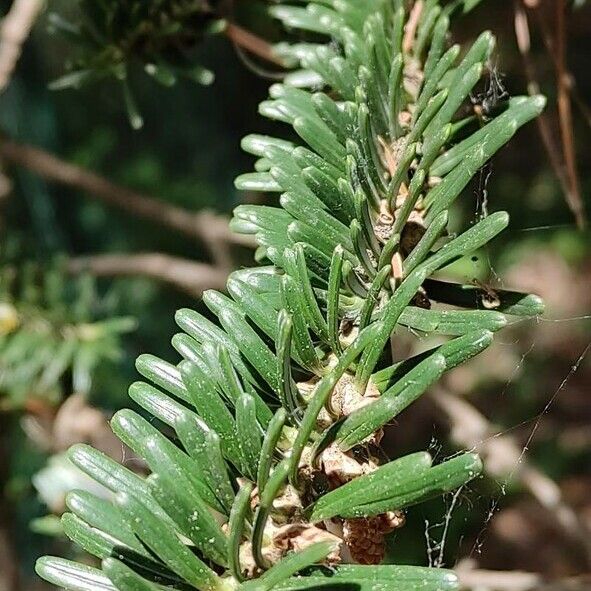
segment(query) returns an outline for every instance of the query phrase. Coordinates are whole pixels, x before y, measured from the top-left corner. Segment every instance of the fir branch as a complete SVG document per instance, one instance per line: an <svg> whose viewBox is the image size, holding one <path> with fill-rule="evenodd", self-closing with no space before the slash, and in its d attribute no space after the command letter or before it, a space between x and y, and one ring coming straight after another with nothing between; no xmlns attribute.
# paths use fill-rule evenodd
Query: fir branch
<svg viewBox="0 0 591 591"><path fill-rule="evenodd" d="M145 480L88 447L77 446L69 453L74 464L117 495L107 531L89 525L82 511L66 517L70 537L102 561L103 572L59 559L42 558L36 568L45 579L82 591L96 586L123 591L183 586L205 590L331 589L340 583L365 591L387 588L451 591L458 588L457 576L447 570L382 564L387 535L404 524L405 508L463 486L481 474L480 457L469 452L435 465L426 451L384 461L376 452L385 428L447 371L484 351L507 322L506 315L534 316L543 312L543 303L534 295L442 282L437 271L487 245L510 223L506 212L495 212L454 237L446 236L451 207L483 165L545 106L543 97L517 97L493 106L483 104L466 117L465 108L487 65L496 40L489 32L482 33L460 60L458 47L446 48L450 16L479 3L466 0L444 4L427 0L408 15L401 0L277 3L269 11L289 28L302 31L315 41L281 45L276 51L301 68L270 89L270 97L260 105L260 114L291 126L299 138L295 142L259 135L245 137L243 148L257 157L255 171L238 177L237 188L279 193L279 207L247 205L236 208L232 229L257 238L259 267L235 271L227 281L228 296L208 289L202 296L211 316L183 309L175 317L181 332L171 340L181 359L176 365L144 354L136 364L145 380L130 387L131 399L175 433L174 439L132 410L117 412L111 424L118 437L146 461L151 473ZM391 344L400 326L447 338L439 346L404 360L393 358Z"/></svg>

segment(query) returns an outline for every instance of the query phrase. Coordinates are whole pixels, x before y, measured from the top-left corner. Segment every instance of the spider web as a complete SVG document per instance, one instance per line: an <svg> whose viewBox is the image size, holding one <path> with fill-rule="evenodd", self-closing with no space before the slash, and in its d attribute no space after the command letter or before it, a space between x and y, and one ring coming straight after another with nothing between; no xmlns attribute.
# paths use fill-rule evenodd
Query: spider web
<svg viewBox="0 0 591 591"><path fill-rule="evenodd" d="M448 457L454 457L466 451L474 451L490 440L500 438L526 426L532 425L518 457L505 477L501 479L493 479L496 483L498 491L491 501L475 541L466 557L471 559L482 554L493 517L502 509L503 500L507 495L509 487L515 479L519 468L524 462L541 424L558 398L566 389L573 376L578 372L591 351L591 339L582 349L572 363L554 391L549 396L539 412L508 428L501 430L482 440L470 450L461 450ZM445 500L446 506L442 518L435 523L425 520L424 535L428 565L434 567L443 567L447 540L454 513L464 502L472 502L464 487L447 496ZM517 363L499 392L499 397L503 398L520 373L536 346L536 335L526 350L522 352ZM556 323L579 322L591 320L591 313L583 315L561 318L516 319L507 326L534 322L541 323ZM574 227L574 224L558 224L525 228L516 231L521 232L544 231ZM433 437L428 449L441 453L441 445ZM479 200L479 215L486 215L486 201ZM500 282L499 276L488 259L491 275ZM459 538L456 556L460 556L460 548L463 538ZM506 344L517 344L518 340Z"/></svg>

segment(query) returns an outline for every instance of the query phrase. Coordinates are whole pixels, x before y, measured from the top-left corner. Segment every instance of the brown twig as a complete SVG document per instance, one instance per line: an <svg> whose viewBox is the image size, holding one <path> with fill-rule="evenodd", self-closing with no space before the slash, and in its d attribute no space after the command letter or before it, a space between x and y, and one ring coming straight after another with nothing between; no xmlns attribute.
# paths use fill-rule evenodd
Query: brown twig
<svg viewBox="0 0 591 591"><path fill-rule="evenodd" d="M583 228L586 224L585 211L580 189L580 185L577 171L573 127L572 112L569 88L569 79L566 64L566 0L555 0L556 16L556 30L557 85L558 91L557 102L558 106L559 120L568 185L567 199L579 228Z"/></svg>
<svg viewBox="0 0 591 591"><path fill-rule="evenodd" d="M14 0L9 12L4 18L0 26L0 93L7 87L22 51L22 47L24 42L28 36L40 12L43 5L42 0Z"/></svg>
<svg viewBox="0 0 591 591"><path fill-rule="evenodd" d="M403 46L404 52L409 52L414 44L416 31L423 11L424 5L423 0L417 0L413 5L407 22L404 29Z"/></svg>
<svg viewBox="0 0 591 591"><path fill-rule="evenodd" d="M225 35L237 46L267 61L283 68L287 66L283 60L274 52L273 45L249 31L233 23L228 23L224 31Z"/></svg>
<svg viewBox="0 0 591 591"><path fill-rule="evenodd" d="M501 571L485 570L473 568L470 560L464 560L459 563L454 570L458 576L461 589L476 589L480 591L532 591L539 588L543 582L543 578L540 574L518 571Z"/></svg>
<svg viewBox="0 0 591 591"><path fill-rule="evenodd" d="M579 109L587 124L591 129L591 109L587 104L580 92L577 86L576 80L570 71L565 71L570 94L573 100ZM534 12L548 56L552 59L555 69L558 70L558 59L555 48L555 44L546 21L542 16L541 10L535 10ZM534 7L539 9L539 4Z"/></svg>
<svg viewBox="0 0 591 591"><path fill-rule="evenodd" d="M143 276L167 283L185 293L199 298L206 289L224 289L227 276L226 271L214 266L196 262L160 253L144 253L130 255L124 254L113 254L89 256L70 259L67 264L68 271L74 273L89 272L97 276Z"/></svg>
<svg viewBox="0 0 591 591"><path fill-rule="evenodd" d="M459 578L460 590L491 591L588 591L590 580L588 575L570 577L554 580L547 580L542 574L520 571L501 571L476 568L473 559L461 560L454 569Z"/></svg>
<svg viewBox="0 0 591 591"><path fill-rule="evenodd" d="M231 269L231 259L228 246L232 244L250 247L255 247L252 237L231 233L226 218L208 211L193 212L169 204L116 184L95 173L64 161L49 153L35 147L18 143L6 138L0 138L0 156L8 162L28 169L47 180L76 188L105 203L123 210L135 216L142 217L180 232L194 239L203 241L208 248L213 261L220 267L226 270Z"/></svg>
<svg viewBox="0 0 591 591"><path fill-rule="evenodd" d="M532 5L524 0L514 0L515 13L514 26L518 46L522 59L526 76L528 80L528 90L530 94L538 94L540 89L530 52L530 33L527 14L522 4L535 10L543 40L549 55L555 66L558 82L559 104L559 116L562 144L556 141L547 116L542 113L536 120L541 139L553 169L560 183L563 193L579 227L585 227L585 214L579 186L574 149L574 141L570 103L570 93L575 91L573 78L566 69L566 57L564 12L562 12L562 39L562 54L553 41L539 11L540 7L538 3ZM589 116L583 108L584 117Z"/></svg>
<svg viewBox="0 0 591 591"><path fill-rule="evenodd" d="M522 58L524 69L528 83L528 91L530 95L535 95L540 93L540 88L530 53L531 39L527 15L521 3L523 0L514 0L514 27L518 48ZM568 185L565 172L565 168L559 144L554 141L554 136L547 115L543 113L535 119L541 139L555 174L565 195L568 193Z"/></svg>

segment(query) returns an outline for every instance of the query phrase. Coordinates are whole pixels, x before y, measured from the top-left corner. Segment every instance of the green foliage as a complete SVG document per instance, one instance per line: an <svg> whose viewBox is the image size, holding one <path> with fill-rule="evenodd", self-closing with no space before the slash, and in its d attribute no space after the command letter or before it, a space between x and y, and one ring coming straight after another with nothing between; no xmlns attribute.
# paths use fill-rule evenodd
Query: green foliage
<svg viewBox="0 0 591 591"><path fill-rule="evenodd" d="M135 322L130 318L111 318L99 321L102 306L92 277L83 275L75 279L67 276L61 264L57 263L43 272L34 264L25 264L17 275L13 267L5 264L0 281L0 410L19 409L36 399L55 404L65 395L75 393L86 394L90 388L94 369L103 361L116 359L121 352L120 335L134 328Z"/></svg>
<svg viewBox="0 0 591 591"><path fill-rule="evenodd" d="M289 124L300 139L295 142L255 134L244 139L243 148L258 157L256 171L237 178L238 188L279 193L280 207L246 205L236 208L233 229L257 236L260 267L235 271L228 280L228 296L211 290L202 298L217 322L191 310L180 310L175 318L182 331L171 340L182 359L176 366L151 356L139 357L137 369L152 385L140 381L129 389L132 400L167 427L162 430L130 409L118 412L111 422L116 435L146 461L151 474L144 479L87 446L77 446L69 453L74 464L115 494L112 506L88 495L64 517L70 537L103 562L101 571L52 557L40 559L37 569L47 580L73 590L182 588L213 589L335 589L340 583L356 589L456 590L458 580L447 570L389 565L364 566L340 564L335 554L346 546L356 561L378 563L380 556L360 556L355 540L315 526L322 522L332 531L353 527L358 519L393 522L397 511L464 485L481 473L480 458L468 452L433 466L431 456L423 451L385 463L374 456L383 429L444 373L483 351L509 315L539 315L544 307L537 296L444 282L440 270L488 244L510 223L503 211L483 218L458 236L447 236L450 208L482 165L545 105L542 97L516 97L485 112L466 109L495 46L491 33L483 33L460 59L458 47L446 48L449 18L454 8L470 9L476 2L453 2L442 8L436 1L428 0L414 30L400 0L346 1L319 0L295 6L280 4L270 9L287 27L302 29L313 41L278 48L302 68L271 89L270 99L260 104L261 115ZM438 346L407 360L394 360L389 342L403 329L440 337ZM104 524L87 521L91 504L110 515Z"/></svg>
<svg viewBox="0 0 591 591"><path fill-rule="evenodd" d="M51 13L49 19L51 29L69 41L76 49L78 55L68 64L69 72L52 83L50 87L55 90L74 88L112 76L121 82L126 106L130 121L134 128L142 127L142 118L137 108L129 80L133 66L139 66L159 83L165 86L174 85L178 77L184 77L208 86L213 80L214 74L202 66L195 64L189 56L191 50L206 36L218 32L224 28L224 21L218 18L207 0L160 0L153 2L137 0L109 0L98 2L91 0L78 0L78 10L71 16L63 16L55 12Z"/></svg>

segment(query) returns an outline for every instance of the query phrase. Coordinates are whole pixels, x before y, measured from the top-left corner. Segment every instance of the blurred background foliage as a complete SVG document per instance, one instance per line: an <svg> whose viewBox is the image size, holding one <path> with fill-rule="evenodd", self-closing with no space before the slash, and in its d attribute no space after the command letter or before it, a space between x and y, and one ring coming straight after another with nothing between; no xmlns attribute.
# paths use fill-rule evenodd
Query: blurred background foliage
<svg viewBox="0 0 591 591"><path fill-rule="evenodd" d="M506 208L511 214L511 228L489 248L447 270L465 281L537 292L547 300L547 315L537 322L515 323L494 347L468 367L453 372L437 391L418 404L387 435L398 454L426 443L441 457L484 440L490 477L457 498L437 501L409 513L403 545L391 540L391 558L402 561L509 571L520 570L589 585L581 576L591 571L591 407L590 403L591 355L587 355L591 331L591 245L589 231L578 229L564 196L573 175L558 179L550 159L562 155L560 96L556 70L559 41L553 6L561 0L483 1L455 27L458 40L472 39L486 27L498 36L497 62L491 65L492 79L513 95L536 83L550 99L545 119L552 149L546 149L536 124L530 124L488 166L458 205L456 222L458 229L489 211ZM78 273L87 258L107 254L133 261L133 254L149 252L218 267L217 245L109 205L71 184L53 183L0 149L0 480L0 590L47 588L33 577L32 563L41 553L71 553L51 513L60 513L65 488L80 484L59 454L73 441L87 441L121 459L134 463L108 433L105 416L128 403L125 390L135 377L134 360L143 351L170 358L174 311L180 307L204 308L191 290L126 271L134 277L110 277L108 272ZM257 106L282 69L266 43L281 40L277 27L266 15L263 0L211 2L184 0L54 2L41 11L6 90L0 96L0 140L35 146L124 187L189 212L209 210L226 216L238 202L263 200L260 194L238 194L232 179L249 168L251 159L240 150L240 140L247 132L269 133L273 124L258 117ZM568 87L577 175L583 204L590 208L591 79L588 64L591 47L591 9L582 1L567 6L565 48ZM25 349L31 381L10 375L9 341L35 322L44 328ZM232 266L249 265L253 253L246 245L230 245ZM74 359L84 354L84 343L95 355L83 380ZM516 25L523 51L524 31L520 13L528 18L531 47L524 57L516 40ZM473 434L457 423L469 411ZM469 407L452 408L441 400L467 402ZM0 11L6 15L13 2L1 0ZM397 347L409 346L401 334ZM61 349L64 363L53 361ZM45 345L47 364L39 358Z"/></svg>

